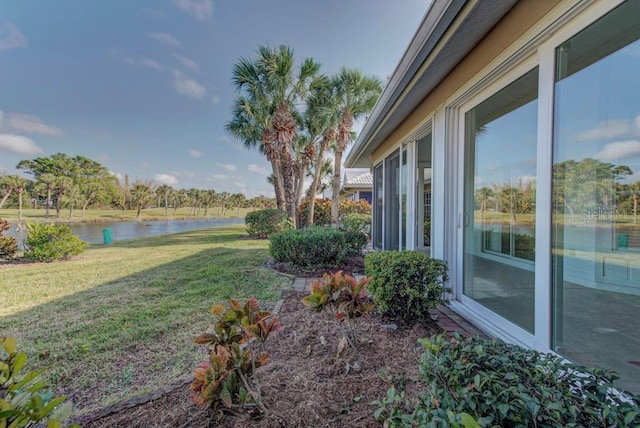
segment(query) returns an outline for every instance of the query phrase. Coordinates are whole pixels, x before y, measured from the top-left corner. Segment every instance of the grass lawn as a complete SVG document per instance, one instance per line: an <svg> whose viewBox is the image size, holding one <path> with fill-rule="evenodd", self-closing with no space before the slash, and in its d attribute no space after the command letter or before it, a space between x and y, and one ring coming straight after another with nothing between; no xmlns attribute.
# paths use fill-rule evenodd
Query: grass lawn
<svg viewBox="0 0 640 428"><path fill-rule="evenodd" d="M49 219L46 219L44 208L36 209L24 208L22 219L26 221L30 220L64 222L90 222L113 221L136 221L137 210L93 209L87 209L85 215L85 219L81 217L82 213L80 209L75 210L71 219L69 216L69 210L65 209L61 210L61 218L56 218L56 209L50 209L50 214ZM142 221L176 219L193 219L190 207L183 207L176 210L175 215L173 209L169 208L168 213L168 217L165 217L165 210L161 207L143 209L140 219ZM218 207L210 207L208 211L207 218L234 217L244 217L247 213L255 210L255 208L232 208L227 210L223 217ZM0 210L0 217L10 221L14 221L18 219L18 213L16 208L4 208ZM200 208L197 218L204 218L204 208Z"/></svg>
<svg viewBox="0 0 640 428"><path fill-rule="evenodd" d="M240 238L245 232L244 224L149 238L123 241L109 246L92 246L79 257L64 262L0 265L0 334L17 336L21 350L28 352L29 368L45 369L45 377L60 394L67 394L83 412L166 386L190 374L205 355L203 347L193 344L192 337L205 330L211 320L209 309L214 302L223 302L231 297L242 299L255 295L267 307L278 299L281 289L290 287L291 281L263 267L268 255L268 242Z"/></svg>

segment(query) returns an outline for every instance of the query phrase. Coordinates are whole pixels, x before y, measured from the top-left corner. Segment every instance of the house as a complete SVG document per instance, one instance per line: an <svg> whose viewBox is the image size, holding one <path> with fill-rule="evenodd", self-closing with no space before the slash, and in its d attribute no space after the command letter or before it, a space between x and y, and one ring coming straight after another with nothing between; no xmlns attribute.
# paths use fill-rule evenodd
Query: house
<svg viewBox="0 0 640 428"><path fill-rule="evenodd" d="M346 197L355 201L363 199L370 203L372 202L372 189L373 179L369 169L367 168L358 168L354 169L346 169L343 180L342 191L345 196Z"/></svg>
<svg viewBox="0 0 640 428"><path fill-rule="evenodd" d="M346 167L373 169L373 244L375 248L420 250L448 262L450 268L451 308L490 335L540 351L551 351L582 364L609 367L621 374L620 387L640 393L640 225L638 221L638 198L640 183L640 0L476 0L434 0L346 160Z"/></svg>

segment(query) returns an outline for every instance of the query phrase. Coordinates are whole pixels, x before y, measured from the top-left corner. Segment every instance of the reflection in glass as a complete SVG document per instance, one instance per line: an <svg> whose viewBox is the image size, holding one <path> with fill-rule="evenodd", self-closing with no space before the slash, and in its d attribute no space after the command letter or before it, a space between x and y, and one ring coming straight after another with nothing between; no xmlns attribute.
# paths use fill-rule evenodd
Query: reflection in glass
<svg viewBox="0 0 640 428"><path fill-rule="evenodd" d="M535 241L535 188L537 132L537 99L538 69L536 68L515 81L468 112L465 116L466 137L465 174L464 294L526 330L534 333L534 263Z"/></svg>
<svg viewBox="0 0 640 428"><path fill-rule="evenodd" d="M399 250L399 244L400 200L400 155L397 151L395 154L385 159L385 193L384 197L385 201L385 207L384 211L385 221L384 233L385 237L384 250Z"/></svg>
<svg viewBox="0 0 640 428"><path fill-rule="evenodd" d="M554 118L552 215L553 275L553 345L555 350L566 357L586 365L598 365L614 369L622 375L619 386L640 393L640 225L637 218L640 189L640 82L637 75L640 68L640 1L632 0L625 3L562 45L557 49Z"/></svg>
<svg viewBox="0 0 640 428"><path fill-rule="evenodd" d="M373 199L373 233L372 235L373 247L377 249L382 249L383 217L383 167L382 163L374 167L373 176L374 186L373 190L374 194Z"/></svg>

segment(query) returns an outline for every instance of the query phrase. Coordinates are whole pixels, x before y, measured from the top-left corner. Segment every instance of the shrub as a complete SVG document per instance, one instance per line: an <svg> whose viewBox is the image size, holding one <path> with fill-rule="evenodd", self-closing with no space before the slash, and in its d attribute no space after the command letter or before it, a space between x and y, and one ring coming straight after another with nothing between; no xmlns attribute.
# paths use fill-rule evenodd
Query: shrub
<svg viewBox="0 0 640 428"><path fill-rule="evenodd" d="M324 273L322 281L314 281L310 287L311 293L302 299L303 304L315 312L323 312L326 308L332 312L339 325L344 337L350 346L357 349L357 338L354 326L354 320L370 313L375 307L368 296L366 288L370 278L363 278L358 281L340 271L332 275ZM349 327L348 335L342 328L341 323L346 320Z"/></svg>
<svg viewBox="0 0 640 428"><path fill-rule="evenodd" d="M313 227L299 230L287 230L271 235L270 240L270 252L276 262L289 263L302 269L313 269L338 266L344 262L347 252L344 234L338 230L326 227Z"/></svg>
<svg viewBox="0 0 640 428"><path fill-rule="evenodd" d="M47 421L47 428L56 428L62 426L62 422L69 416L72 410L71 403L63 403L66 397L62 396L55 398L44 383L37 381L39 373L29 372L20 379L17 378L24 367L27 359L26 354L22 352L17 352L17 343L15 337L0 337L0 427L22 427L33 426L37 423Z"/></svg>
<svg viewBox="0 0 640 428"><path fill-rule="evenodd" d="M40 261L49 261L66 258L70 256L81 254L88 244L73 234L69 226L65 225L57 225L49 223L27 223L28 234L25 241L26 250L24 254L25 258Z"/></svg>
<svg viewBox="0 0 640 428"><path fill-rule="evenodd" d="M448 279L446 262L430 258L419 251L386 251L370 253L365 256L365 274L372 277L369 289L379 312L392 316L396 316L408 321L427 319L428 311L445 302L445 293L451 291L444 286Z"/></svg>
<svg viewBox="0 0 640 428"><path fill-rule="evenodd" d="M17 254L18 248L16 239L12 237L6 237L2 234L10 228L8 221L0 218L0 259L5 258L7 259L12 258Z"/></svg>
<svg viewBox="0 0 640 428"><path fill-rule="evenodd" d="M368 237L365 233L357 231L346 231L344 233L345 243L348 255L358 255L362 253L362 249L367 243Z"/></svg>
<svg viewBox="0 0 640 428"><path fill-rule="evenodd" d="M260 310L258 302L253 296L243 305L231 298L227 307L218 304L212 305L211 312L215 319L215 324L211 325L207 331L194 339L195 343L207 345L210 352L209 359L202 362L195 370L195 377L190 388L198 393L194 398L195 403L201 406L209 405L223 417L225 412L240 412L245 411L253 417L264 416L266 409L262 403L259 388L254 370L267 362L267 353L260 350L270 334L282 329L278 319L269 312Z"/></svg>
<svg viewBox="0 0 640 428"><path fill-rule="evenodd" d="M422 357L420 368L421 377L427 388L421 393L412 413L403 413L392 407L391 412L383 410L377 413L405 426L524 426L562 427L571 426L585 427L600 426L638 426L640 422L640 396L618 391L613 382L619 377L613 372L600 368L588 369L579 365L565 362L562 358L494 340L452 338L442 335L432 339L420 340L426 350ZM465 419L476 424L464 425Z"/></svg>
<svg viewBox="0 0 640 428"><path fill-rule="evenodd" d="M340 208L339 212L340 216L340 221L344 222L345 217L351 214L360 214L371 215L372 209L370 204L365 200L353 201L349 199L342 199L340 202ZM320 199L315 198L314 201L314 225L318 226L331 225L331 211L332 203L331 199L324 198ZM301 226L311 226L306 224L307 216L307 211L309 203L309 199L305 197L298 208L298 214Z"/></svg>
<svg viewBox="0 0 640 428"><path fill-rule="evenodd" d="M252 237L264 239L274 233L284 230L287 226L287 214L283 210L277 209L264 209L262 210L254 211L247 214L245 218L245 222L248 234Z"/></svg>
<svg viewBox="0 0 640 428"><path fill-rule="evenodd" d="M368 235L370 232L372 218L370 213L366 214L358 213L351 213L346 215L342 219L342 225L344 230L348 232L360 232L364 233Z"/></svg>

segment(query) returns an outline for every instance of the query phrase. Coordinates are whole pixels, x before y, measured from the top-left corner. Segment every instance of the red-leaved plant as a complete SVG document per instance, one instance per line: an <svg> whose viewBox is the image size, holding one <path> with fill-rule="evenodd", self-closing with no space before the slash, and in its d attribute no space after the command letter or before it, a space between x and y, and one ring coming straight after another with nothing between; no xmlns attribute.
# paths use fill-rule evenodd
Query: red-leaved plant
<svg viewBox="0 0 640 428"><path fill-rule="evenodd" d="M195 378L190 388L198 393L194 396L195 403L200 406L208 405L222 416L227 412L240 413L247 413L253 418L264 416L267 411L262 403L260 390L254 371L268 361L267 353L261 350L261 346L271 334L282 328L278 318L267 311L260 310L257 299L252 297L243 305L233 299L229 299L229 308L219 304L212 305L211 312L216 321L205 332L194 339L195 343L207 345L210 352L209 359L202 362L195 370Z"/></svg>
<svg viewBox="0 0 640 428"><path fill-rule="evenodd" d="M333 313L344 336L351 347L357 349L357 339L354 322L356 318L368 315L376 306L368 296L366 287L371 279L365 277L357 281L351 276L343 274L341 270L333 274L324 273L322 280L314 281L310 288L311 293L302 299L303 304L315 312L322 312L326 309ZM348 328L348 333L343 330L342 325L343 320L347 322Z"/></svg>

